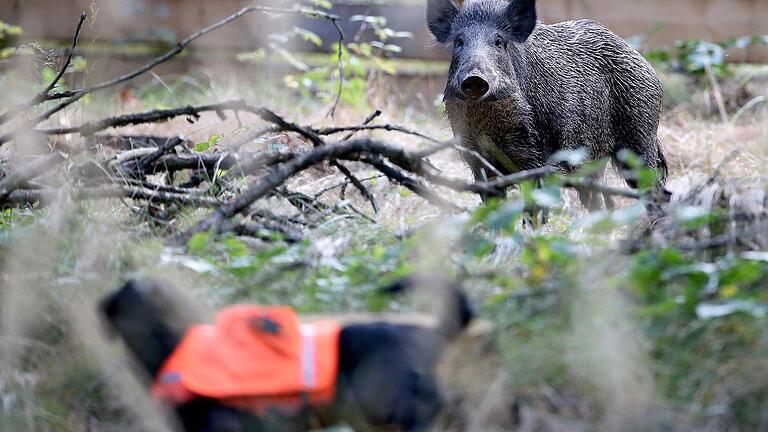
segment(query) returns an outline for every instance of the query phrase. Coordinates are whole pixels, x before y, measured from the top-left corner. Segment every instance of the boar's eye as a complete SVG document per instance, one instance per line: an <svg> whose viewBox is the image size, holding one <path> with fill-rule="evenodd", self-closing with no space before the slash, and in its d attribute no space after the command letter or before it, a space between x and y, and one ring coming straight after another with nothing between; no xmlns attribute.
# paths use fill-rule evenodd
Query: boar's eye
<svg viewBox="0 0 768 432"><path fill-rule="evenodd" d="M495 38L495 39L494 43L497 48L501 48L506 45L505 44L504 41L502 37L497 35Z"/></svg>
<svg viewBox="0 0 768 432"><path fill-rule="evenodd" d="M464 45L464 41L462 37L457 37L454 41L454 47L456 48L460 48Z"/></svg>

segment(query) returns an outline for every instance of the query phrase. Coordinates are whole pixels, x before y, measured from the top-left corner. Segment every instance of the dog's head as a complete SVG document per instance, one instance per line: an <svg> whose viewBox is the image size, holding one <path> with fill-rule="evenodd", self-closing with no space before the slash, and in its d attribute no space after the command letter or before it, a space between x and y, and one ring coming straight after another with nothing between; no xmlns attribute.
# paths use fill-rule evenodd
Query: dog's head
<svg viewBox="0 0 768 432"><path fill-rule="evenodd" d="M105 298L100 305L100 310L108 325L122 339L149 377L153 378L180 341L187 323L180 322L178 308L171 297L170 288L157 282L147 281L129 281L121 289Z"/></svg>

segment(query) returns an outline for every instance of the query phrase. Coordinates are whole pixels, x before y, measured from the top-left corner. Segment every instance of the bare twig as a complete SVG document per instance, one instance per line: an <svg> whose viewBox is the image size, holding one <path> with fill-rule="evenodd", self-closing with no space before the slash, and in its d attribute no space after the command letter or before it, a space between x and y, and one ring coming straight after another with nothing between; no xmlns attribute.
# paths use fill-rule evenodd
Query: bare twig
<svg viewBox="0 0 768 432"><path fill-rule="evenodd" d="M82 12L73 37L72 43L64 63L50 84L45 89L40 92L31 100L0 115L0 125L4 124L8 121L26 110L47 100L49 96L50 91L54 89L65 73L70 64L75 51L83 24L87 16L85 12Z"/></svg>
<svg viewBox="0 0 768 432"><path fill-rule="evenodd" d="M405 175L396 169L388 165L379 157L375 155L360 159L373 166L384 174L389 178L404 186L416 194L420 196L435 206L444 210L456 211L461 209L454 204L437 195L420 182Z"/></svg>
<svg viewBox="0 0 768 432"><path fill-rule="evenodd" d="M274 223L241 223L229 222L222 227L222 232L233 232L238 235L258 238L264 240L275 240L275 236L268 233L277 233L286 243L297 243L303 240L302 234L298 231L292 228Z"/></svg>
<svg viewBox="0 0 768 432"><path fill-rule="evenodd" d="M332 118L335 114L336 109L340 101L343 88L343 83L344 75L342 58L343 46L344 35L342 30L338 23L338 17L335 18L330 18L330 19L336 30L339 36L337 48L338 52L338 56L337 60L338 64L338 71L339 75L337 92L335 100L328 114Z"/></svg>
<svg viewBox="0 0 768 432"><path fill-rule="evenodd" d="M109 187L83 188L71 190L71 196L75 199L83 200L90 199L104 199L125 198L146 200L151 202L170 203L180 203L186 205L198 207L221 207L222 202L212 197L198 196L187 194L180 194L151 190L146 188L133 186L116 186ZM5 203L12 205L30 205L36 203L49 203L53 201L60 191L18 190L13 192L6 198Z"/></svg>
<svg viewBox="0 0 768 432"><path fill-rule="evenodd" d="M73 38L71 46L66 59L63 65L51 83L41 92L36 96L35 101L43 101L48 95L50 91L54 89L66 71L66 70L70 64L76 48L82 26L87 16L85 12L82 11Z"/></svg>
<svg viewBox="0 0 768 432"><path fill-rule="evenodd" d="M176 240L183 243L192 235L198 232L212 230L220 233L221 224L227 219L246 210L257 200L265 196L292 176L301 171L321 161L337 159L346 157L350 158L354 154L365 152L371 154L384 154L389 158L399 159L408 158L404 151L389 147L377 141L365 139L360 139L352 141L317 147L310 151L293 157L290 161L276 166L271 172L252 185L231 203L221 207L212 216L198 224L180 236ZM395 178L417 191L422 192L438 205L445 208L455 208L457 207L441 198L434 198L434 194L417 182L411 179L403 178L402 174L398 176L397 171L383 164L387 175Z"/></svg>
<svg viewBox="0 0 768 432"><path fill-rule="evenodd" d="M378 206L372 193L364 186L362 181L355 176L343 165L337 161L334 161L334 165L347 177L349 183L353 184L364 197L371 203L374 213L378 213ZM376 110L363 121L363 125L367 125L383 113L379 110ZM350 131L341 141L346 141L353 137L356 131ZM342 197L344 194L344 189L342 189ZM318 194L314 197L317 198Z"/></svg>
<svg viewBox="0 0 768 432"><path fill-rule="evenodd" d="M51 116L73 104L87 95L96 91L108 88L133 79L151 70L158 65L166 62L180 53L195 40L230 23L246 14L253 12L261 12L281 14L298 14L318 18L327 19L334 22L340 18L336 15L330 14L320 11L301 7L289 8L282 8L262 6L248 6L229 16L191 35L180 42L164 54L152 60L143 66L131 72L107 81L85 88L48 95L45 100L67 99L65 101L55 106L36 117L25 122L16 129L0 138L0 147L4 144L26 130L34 127Z"/></svg>
<svg viewBox="0 0 768 432"><path fill-rule="evenodd" d="M499 189L505 189L511 186L519 184L525 181L537 180L556 174L560 172L557 168L549 166L521 171L507 176L499 177L485 183L488 187Z"/></svg>
<svg viewBox="0 0 768 432"><path fill-rule="evenodd" d="M381 111L377 109L367 117L365 119L362 124L364 125L368 125L369 124L383 113ZM350 139L354 136L357 131L351 131L340 141L346 141Z"/></svg>
<svg viewBox="0 0 768 432"><path fill-rule="evenodd" d="M351 183L349 179L347 179L342 182L322 189L314 194L314 199L317 199L323 195L331 191L345 186ZM361 179L359 180L362 182L366 182L382 178L387 176L380 174Z"/></svg>
<svg viewBox="0 0 768 432"><path fill-rule="evenodd" d="M393 131L415 136L419 137L434 143L441 143L441 141L421 133L401 126L388 124L380 125L364 125L327 128L316 130L315 133L322 136L327 135L332 135L338 133L352 131L378 130Z"/></svg>
<svg viewBox="0 0 768 432"><path fill-rule="evenodd" d="M165 121L175 117L184 116L190 116L197 117L204 112L221 112L227 110L236 110L249 111L253 112L255 108L250 107L241 100L234 100L218 103L199 106L188 106L179 108L158 110L154 110L138 113L110 117L96 121L83 123L82 125L72 127L35 130L35 133L46 135L60 135L76 133L83 135L91 135L99 131L106 129L146 123L152 123ZM4 142L2 137L0 137L0 143Z"/></svg>
<svg viewBox="0 0 768 432"><path fill-rule="evenodd" d="M167 136L138 135L121 135L99 134L90 136L86 139L86 147L90 150L100 146L112 148L118 150L131 150L137 148L154 147L158 147L170 138ZM190 142L184 142L185 146L191 144Z"/></svg>
<svg viewBox="0 0 768 432"><path fill-rule="evenodd" d="M135 159L133 165L132 163L128 168L130 176L143 176L154 163L162 156L169 151L173 149L184 141L180 137L171 137L163 145L159 147L153 152Z"/></svg>
<svg viewBox="0 0 768 432"><path fill-rule="evenodd" d="M586 178L564 178L562 183L566 186L588 189L601 193L606 196L617 196L639 200L646 196L639 191L634 189L619 188L606 185L601 183L594 179L588 177Z"/></svg>
<svg viewBox="0 0 768 432"><path fill-rule="evenodd" d="M376 201L374 196L352 172L345 166L338 161L334 161L333 165L341 171L345 176L358 190L370 203L374 213L378 213L379 209Z"/></svg>

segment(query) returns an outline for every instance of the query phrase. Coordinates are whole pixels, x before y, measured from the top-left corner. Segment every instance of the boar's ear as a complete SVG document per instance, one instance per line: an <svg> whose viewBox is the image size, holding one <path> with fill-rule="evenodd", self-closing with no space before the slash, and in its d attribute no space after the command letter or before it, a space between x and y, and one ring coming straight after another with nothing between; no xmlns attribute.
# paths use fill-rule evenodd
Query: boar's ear
<svg viewBox="0 0 768 432"><path fill-rule="evenodd" d="M516 42L521 43L525 42L533 31L536 25L537 19L535 0L512 0L506 9L505 14L508 27L507 30L511 36Z"/></svg>
<svg viewBox="0 0 768 432"><path fill-rule="evenodd" d="M430 31L435 37L438 42L445 43L450 38L452 23L458 13L458 8L452 0L428 0L427 11L427 24Z"/></svg>

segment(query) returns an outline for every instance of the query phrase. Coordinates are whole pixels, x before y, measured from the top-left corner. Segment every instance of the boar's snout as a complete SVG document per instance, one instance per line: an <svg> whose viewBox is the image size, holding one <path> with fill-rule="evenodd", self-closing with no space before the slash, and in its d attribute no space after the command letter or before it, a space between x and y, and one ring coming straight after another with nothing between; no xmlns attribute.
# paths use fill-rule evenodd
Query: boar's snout
<svg viewBox="0 0 768 432"><path fill-rule="evenodd" d="M464 95L472 99L480 99L488 93L490 88L489 83L485 79L480 76L476 75L471 75L464 79L461 84L461 90Z"/></svg>

